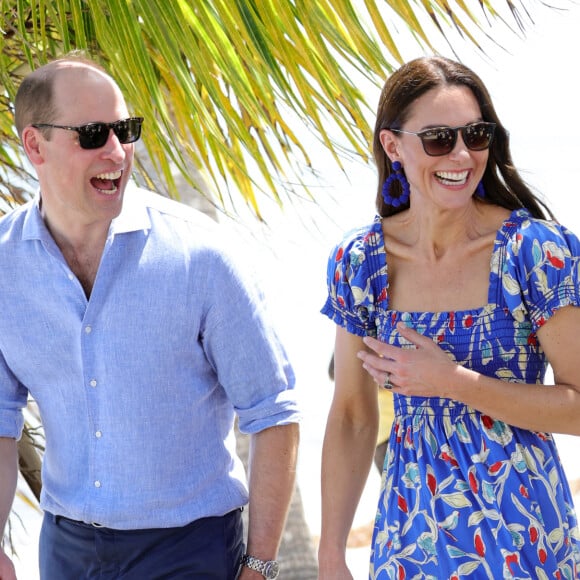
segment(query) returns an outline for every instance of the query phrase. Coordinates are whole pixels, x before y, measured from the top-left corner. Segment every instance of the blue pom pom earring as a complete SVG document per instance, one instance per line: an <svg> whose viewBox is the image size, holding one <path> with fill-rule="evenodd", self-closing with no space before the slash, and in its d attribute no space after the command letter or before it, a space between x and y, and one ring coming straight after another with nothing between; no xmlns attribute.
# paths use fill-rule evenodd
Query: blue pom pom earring
<svg viewBox="0 0 580 580"><path fill-rule="evenodd" d="M383 199L386 205L390 205L395 208L408 203L410 196L410 185L405 175L402 170L402 166L400 162L396 161L392 163L393 172L388 177L383 185L382 194ZM393 197L390 190L396 181L399 182L401 189L401 194L397 197Z"/></svg>
<svg viewBox="0 0 580 580"><path fill-rule="evenodd" d="M482 181L480 181L477 186L476 190L475 191L475 195L481 199L485 198L486 197L486 193Z"/></svg>

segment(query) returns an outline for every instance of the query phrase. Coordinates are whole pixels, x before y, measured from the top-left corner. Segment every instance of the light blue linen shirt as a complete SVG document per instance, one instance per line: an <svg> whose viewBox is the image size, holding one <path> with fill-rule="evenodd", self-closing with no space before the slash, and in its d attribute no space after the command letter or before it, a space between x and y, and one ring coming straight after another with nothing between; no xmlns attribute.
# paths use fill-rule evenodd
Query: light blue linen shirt
<svg viewBox="0 0 580 580"><path fill-rule="evenodd" d="M19 438L23 424L22 410L29 393L39 405L46 436L41 507L55 514L120 529L180 526L202 517L221 515L248 502L244 468L235 454L234 414L238 413L240 430L250 433L298 421L293 372L276 334L266 320L261 292L240 268L218 225L198 211L133 186L127 189L122 214L112 222L94 286L89 301L40 217L38 198L0 219L0 436Z"/></svg>

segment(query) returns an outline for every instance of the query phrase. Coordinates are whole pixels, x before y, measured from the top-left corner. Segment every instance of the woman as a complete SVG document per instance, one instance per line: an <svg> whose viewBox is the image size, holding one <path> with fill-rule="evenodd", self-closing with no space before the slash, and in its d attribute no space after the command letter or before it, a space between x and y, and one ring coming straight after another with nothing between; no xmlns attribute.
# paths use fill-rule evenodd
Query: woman
<svg viewBox="0 0 580 580"><path fill-rule="evenodd" d="M552 217L546 206L529 190L513 167L507 134L480 79L467 67L445 58L433 57L411 60L387 80L379 102L373 149L379 172L378 213L373 225L352 231L332 253L328 266L329 297L322 311L337 323L335 354L335 394L329 415L323 450L323 514L319 558L321 579L352 579L345 562L345 541L371 464L378 422L376 383L394 393L395 418L384 467L383 480L372 543L370 578L579 578L580 540L571 494L550 432L580 434L580 335L580 241L568 230L545 218ZM548 360L554 371L555 385L542 385Z"/></svg>

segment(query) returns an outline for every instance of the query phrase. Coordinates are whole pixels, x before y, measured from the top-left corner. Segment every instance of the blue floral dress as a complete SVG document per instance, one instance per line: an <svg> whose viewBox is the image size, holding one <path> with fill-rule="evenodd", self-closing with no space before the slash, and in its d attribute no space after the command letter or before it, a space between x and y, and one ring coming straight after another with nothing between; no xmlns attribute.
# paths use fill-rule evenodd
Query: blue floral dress
<svg viewBox="0 0 580 580"><path fill-rule="evenodd" d="M405 397L394 393L395 417L386 458L372 544L370 575L372 579L554 579L576 579L580 577L580 540L572 497L552 435L515 428L456 401L442 398ZM332 253L328 267L329 296L322 312L354 334L376 336L392 345L409 346L393 329L400 320L437 342L458 364L501 380L525 383L543 383L547 361L535 333L556 310L567 305L580 306L580 242L572 233L556 223L533 219L526 210L515 210L497 233L491 259L488 304L478 309L450 312L400 312L389 309L388 270L381 220L378 216L371 226L352 231Z"/></svg>

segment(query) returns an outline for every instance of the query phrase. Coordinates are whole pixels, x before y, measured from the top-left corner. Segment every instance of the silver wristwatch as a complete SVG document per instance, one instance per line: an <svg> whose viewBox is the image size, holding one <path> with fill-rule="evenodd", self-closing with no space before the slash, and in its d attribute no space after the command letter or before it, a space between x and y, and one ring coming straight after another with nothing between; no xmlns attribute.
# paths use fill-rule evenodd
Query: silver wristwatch
<svg viewBox="0 0 580 580"><path fill-rule="evenodd" d="M277 561L264 561L244 553L241 562L242 565L260 573L268 580L274 580L278 578L280 569Z"/></svg>

